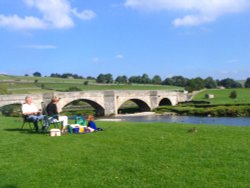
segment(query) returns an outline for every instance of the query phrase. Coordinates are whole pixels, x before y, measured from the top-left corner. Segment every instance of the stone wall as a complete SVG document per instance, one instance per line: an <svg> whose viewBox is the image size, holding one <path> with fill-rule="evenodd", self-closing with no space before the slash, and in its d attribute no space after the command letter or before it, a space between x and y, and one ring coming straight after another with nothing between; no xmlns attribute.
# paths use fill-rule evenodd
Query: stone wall
<svg viewBox="0 0 250 188"><path fill-rule="evenodd" d="M156 90L152 91L146 90L113 90L111 91L93 91L71 92L58 92L39 94L32 94L33 101L37 106L39 108L45 107L51 100L52 96L56 96L61 98L59 104L59 108L63 108L66 105L76 100L83 100L89 103L97 108L99 108L104 111L105 115L117 114L118 110L122 104L129 100L136 100L145 106L148 106L150 110L151 110L159 106L161 100L166 99L170 101L172 105L176 105L179 102L187 101L189 96L185 93L172 91ZM27 95L21 94L23 95L0 95L0 107L11 104L23 104L24 100Z"/></svg>

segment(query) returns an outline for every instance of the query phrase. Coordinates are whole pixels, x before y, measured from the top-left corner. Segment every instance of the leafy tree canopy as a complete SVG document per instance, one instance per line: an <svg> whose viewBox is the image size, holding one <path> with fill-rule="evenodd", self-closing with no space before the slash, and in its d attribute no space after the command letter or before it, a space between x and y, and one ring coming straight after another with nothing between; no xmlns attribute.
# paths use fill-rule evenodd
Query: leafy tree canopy
<svg viewBox="0 0 250 188"><path fill-rule="evenodd" d="M35 72L34 71L33 76L37 77L41 77L43 75L39 72Z"/></svg>

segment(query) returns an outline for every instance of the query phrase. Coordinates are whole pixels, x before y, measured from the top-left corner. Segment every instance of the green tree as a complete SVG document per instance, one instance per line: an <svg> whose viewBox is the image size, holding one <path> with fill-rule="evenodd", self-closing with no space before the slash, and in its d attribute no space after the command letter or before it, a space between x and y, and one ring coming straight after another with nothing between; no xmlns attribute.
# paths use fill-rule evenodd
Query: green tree
<svg viewBox="0 0 250 188"><path fill-rule="evenodd" d="M232 99L236 99L237 97L237 92L236 91L232 91L232 93L231 91L229 97Z"/></svg>
<svg viewBox="0 0 250 188"><path fill-rule="evenodd" d="M184 76L174 76L172 77L173 83L173 85L176 86L184 87L187 86L188 80L189 79L182 77Z"/></svg>
<svg viewBox="0 0 250 188"><path fill-rule="evenodd" d="M141 76L131 76L129 79L129 83L141 83Z"/></svg>
<svg viewBox="0 0 250 188"><path fill-rule="evenodd" d="M171 85L172 87L173 83L173 79L171 78L166 78L163 82L162 84L165 85Z"/></svg>
<svg viewBox="0 0 250 188"><path fill-rule="evenodd" d="M98 83L113 83L113 78L112 74L99 74L96 81Z"/></svg>
<svg viewBox="0 0 250 188"><path fill-rule="evenodd" d="M106 79L106 83L113 83L113 78L112 74L107 74L105 75Z"/></svg>
<svg viewBox="0 0 250 188"><path fill-rule="evenodd" d="M52 77L58 78L62 77L60 74L56 73L53 73L49 76Z"/></svg>
<svg viewBox="0 0 250 188"><path fill-rule="evenodd" d="M193 79L192 79L188 81L187 86L186 85L185 90L189 91L190 92L200 90L204 88L205 87L204 80L202 78L198 77Z"/></svg>
<svg viewBox="0 0 250 188"><path fill-rule="evenodd" d="M147 74L143 74L141 78L141 83L146 84L152 83L151 82L151 81L148 75Z"/></svg>
<svg viewBox="0 0 250 188"><path fill-rule="evenodd" d="M128 80L127 76L123 75L124 76L118 76L115 80L115 82L120 83L127 83L128 81Z"/></svg>
<svg viewBox="0 0 250 188"><path fill-rule="evenodd" d="M91 76L87 76L87 78L85 79L92 80L96 80L96 78Z"/></svg>
<svg viewBox="0 0 250 188"><path fill-rule="evenodd" d="M209 89L214 88L218 87L217 86L217 84L215 80L214 81L212 77L207 77L204 81L205 87Z"/></svg>
<svg viewBox="0 0 250 188"><path fill-rule="evenodd" d="M103 74L99 74L96 81L98 83L105 83L105 75Z"/></svg>
<svg viewBox="0 0 250 188"><path fill-rule="evenodd" d="M244 83L245 88L250 88L250 78L247 78L245 84Z"/></svg>
<svg viewBox="0 0 250 188"><path fill-rule="evenodd" d="M33 75L35 77L41 77L42 76L40 72L34 72Z"/></svg>
<svg viewBox="0 0 250 188"><path fill-rule="evenodd" d="M159 75L155 75L152 79L152 83L155 84L156 84L160 85L162 82L162 80L160 76Z"/></svg>
<svg viewBox="0 0 250 188"><path fill-rule="evenodd" d="M242 88L242 85L238 82L237 82L234 80L230 78L227 78L222 80L219 82L219 86L220 85L226 88Z"/></svg>

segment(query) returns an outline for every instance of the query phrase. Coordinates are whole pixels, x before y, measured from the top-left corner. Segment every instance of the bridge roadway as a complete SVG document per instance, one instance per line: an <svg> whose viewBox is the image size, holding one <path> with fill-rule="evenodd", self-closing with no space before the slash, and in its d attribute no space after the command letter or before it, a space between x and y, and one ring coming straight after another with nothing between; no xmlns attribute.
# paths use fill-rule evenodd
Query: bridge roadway
<svg viewBox="0 0 250 188"><path fill-rule="evenodd" d="M36 94L28 95L32 96L34 102L39 108L46 105L51 101L52 96L57 96L61 98L59 103L59 107L62 108L66 105L72 102L77 100L81 100L86 102L96 109L97 115L115 115L118 113L118 109L127 101L131 100L137 104L142 111L150 111L159 106L164 104L175 105L181 102L188 101L188 94L182 92L167 90L113 90L111 91L92 91L70 92L54 92L50 93ZM20 104L24 103L24 99L28 94L17 94L15 95L0 95L0 107L13 104Z"/></svg>

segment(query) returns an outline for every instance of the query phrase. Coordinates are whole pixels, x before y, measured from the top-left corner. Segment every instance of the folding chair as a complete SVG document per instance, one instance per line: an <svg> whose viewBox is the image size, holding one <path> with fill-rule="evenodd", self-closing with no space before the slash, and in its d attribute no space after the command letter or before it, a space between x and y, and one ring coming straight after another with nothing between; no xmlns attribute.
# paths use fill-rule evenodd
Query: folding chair
<svg viewBox="0 0 250 188"><path fill-rule="evenodd" d="M31 130L35 129L34 122L35 121L29 120L26 118L29 116L25 115L22 114L22 118L23 120L21 128L22 130L24 128L25 124L29 124L28 125L30 129ZM42 124L39 126L43 126L43 121L41 120L40 119L38 123Z"/></svg>
<svg viewBox="0 0 250 188"><path fill-rule="evenodd" d="M21 129L23 129L24 125L27 124L29 125L29 127L31 130L34 129L34 124L33 123L35 122L28 120L26 115L22 115L23 122L22 123ZM33 128L31 124L31 122L33 124Z"/></svg>
<svg viewBox="0 0 250 188"><path fill-rule="evenodd" d="M43 113L46 117L48 121L49 125L46 129L48 129L52 124L54 127L55 128L59 128L60 130L61 126L62 128L63 122L58 120L57 117L53 116L48 116L48 115L45 104L44 103L43 101L41 104L42 108L42 111Z"/></svg>
<svg viewBox="0 0 250 188"><path fill-rule="evenodd" d="M49 126L53 125L55 129L56 128L59 128L59 130L62 126L63 122L58 120L57 118L53 117L48 117Z"/></svg>

